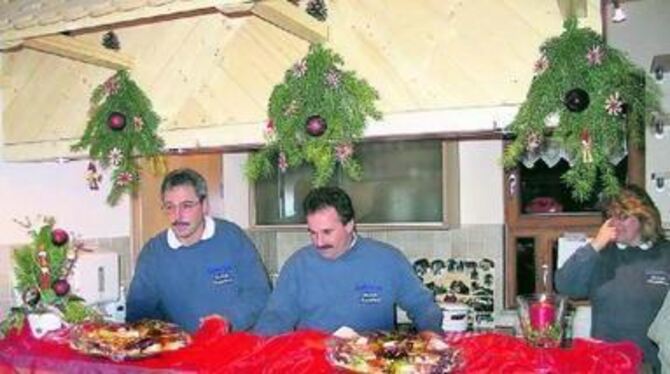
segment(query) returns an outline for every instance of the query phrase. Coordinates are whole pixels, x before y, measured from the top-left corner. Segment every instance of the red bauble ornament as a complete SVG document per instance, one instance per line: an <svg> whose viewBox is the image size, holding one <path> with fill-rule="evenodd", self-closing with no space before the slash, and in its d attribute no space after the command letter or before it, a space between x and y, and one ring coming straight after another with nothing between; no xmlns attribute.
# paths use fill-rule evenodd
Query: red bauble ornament
<svg viewBox="0 0 670 374"><path fill-rule="evenodd" d="M69 239L69 235L68 234L65 230L57 228L52 231L52 243L57 246L61 246L66 244L67 243Z"/></svg>
<svg viewBox="0 0 670 374"><path fill-rule="evenodd" d="M107 124L109 128L115 131L119 131L126 127L126 118L124 114L119 112L113 112L111 113L110 113L107 120Z"/></svg>
<svg viewBox="0 0 670 374"><path fill-rule="evenodd" d="M70 284L64 279L60 279L58 280L52 284L52 289L58 297L59 296L63 296L67 294L70 290Z"/></svg>
<svg viewBox="0 0 670 374"><path fill-rule="evenodd" d="M318 115L313 115L308 118L305 124L305 130L309 135L314 137L318 137L322 135L326 132L327 128L327 124L324 118Z"/></svg>

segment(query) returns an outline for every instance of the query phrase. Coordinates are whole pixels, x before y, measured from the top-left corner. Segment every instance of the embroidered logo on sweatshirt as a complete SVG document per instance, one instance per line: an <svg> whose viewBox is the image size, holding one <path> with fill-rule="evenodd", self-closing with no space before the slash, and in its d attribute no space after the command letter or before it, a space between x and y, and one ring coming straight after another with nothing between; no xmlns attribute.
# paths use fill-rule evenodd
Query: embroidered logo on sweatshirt
<svg viewBox="0 0 670 374"><path fill-rule="evenodd" d="M234 282L234 270L232 265L223 264L221 265L211 265L207 267L207 272L212 280L213 284L218 285L225 285Z"/></svg>
<svg viewBox="0 0 670 374"><path fill-rule="evenodd" d="M382 295L383 287L379 285L366 283L360 283L355 286L355 290L359 295L359 302L362 304L377 304L381 303L382 299Z"/></svg>
<svg viewBox="0 0 670 374"><path fill-rule="evenodd" d="M646 283L650 284L670 286L670 274L664 271L658 270L645 270Z"/></svg>

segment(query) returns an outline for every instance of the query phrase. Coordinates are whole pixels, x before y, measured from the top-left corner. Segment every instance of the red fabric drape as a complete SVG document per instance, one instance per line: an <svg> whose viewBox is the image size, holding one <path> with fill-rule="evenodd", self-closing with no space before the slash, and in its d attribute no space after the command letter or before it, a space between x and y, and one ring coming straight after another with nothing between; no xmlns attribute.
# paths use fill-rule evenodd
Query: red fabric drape
<svg viewBox="0 0 670 374"><path fill-rule="evenodd" d="M187 372L208 373L264 373L315 374L336 372L328 362L325 355L327 334L315 331L302 331L266 338L246 333L229 333L227 322L219 318L208 318L194 335L192 344L183 349L140 360L116 362L103 358L89 357L72 350L64 340L62 335L39 340L32 337L28 328L0 340L0 373L14 372L13 368L49 370L71 373L88 373L92 372L117 373L150 371L163 368ZM642 352L631 342L609 343L579 339L574 340L571 349L538 349L527 345L523 340L509 336L492 334L469 334L459 337L450 336L448 341L459 349L464 363L459 373L637 373L642 359Z"/></svg>
<svg viewBox="0 0 670 374"><path fill-rule="evenodd" d="M550 349L540 349L530 346L521 339L499 334L482 334L460 340L457 344L466 365L462 372L473 373L590 373L638 373L642 359L642 352L633 342L607 343L591 340L575 339L569 349L556 348Z"/></svg>

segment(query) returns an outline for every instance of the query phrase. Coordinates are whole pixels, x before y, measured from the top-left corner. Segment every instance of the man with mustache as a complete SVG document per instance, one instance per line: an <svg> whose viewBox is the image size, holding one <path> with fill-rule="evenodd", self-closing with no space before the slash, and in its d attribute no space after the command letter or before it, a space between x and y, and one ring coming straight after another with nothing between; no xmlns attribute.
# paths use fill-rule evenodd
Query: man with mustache
<svg viewBox="0 0 670 374"><path fill-rule="evenodd" d="M206 180L194 170L185 168L172 171L163 180L161 190L163 209L172 225L148 241L143 248L138 259L127 299L127 321L132 322L143 318L160 319L175 323L191 333L199 327L201 318L214 314L222 316L230 322L234 330L246 330L252 327L265 304L270 292L269 282L262 262L253 244L240 227L231 222L210 217Z"/></svg>
<svg viewBox="0 0 670 374"><path fill-rule="evenodd" d="M375 240L358 236L355 231L354 211L349 196L342 190L336 187L323 187L311 190L303 203L309 233L312 244L304 247L292 255L282 267L276 287L254 329L258 333L266 335L278 334L296 329L315 329L332 332L343 326L347 326L361 332L376 330L394 330L396 305L407 311L418 331L441 332L442 314L430 291L425 288L402 253L392 246Z"/></svg>

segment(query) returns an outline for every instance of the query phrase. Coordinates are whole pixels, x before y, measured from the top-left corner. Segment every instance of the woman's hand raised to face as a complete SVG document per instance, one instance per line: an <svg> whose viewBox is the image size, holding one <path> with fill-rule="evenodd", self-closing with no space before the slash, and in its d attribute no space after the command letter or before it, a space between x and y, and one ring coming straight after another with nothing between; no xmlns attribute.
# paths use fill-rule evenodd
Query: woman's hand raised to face
<svg viewBox="0 0 670 374"><path fill-rule="evenodd" d="M592 247L597 251L599 251L606 247L609 243L615 241L617 236L617 230L615 225L614 218L609 218L602 224L595 238L591 242Z"/></svg>

